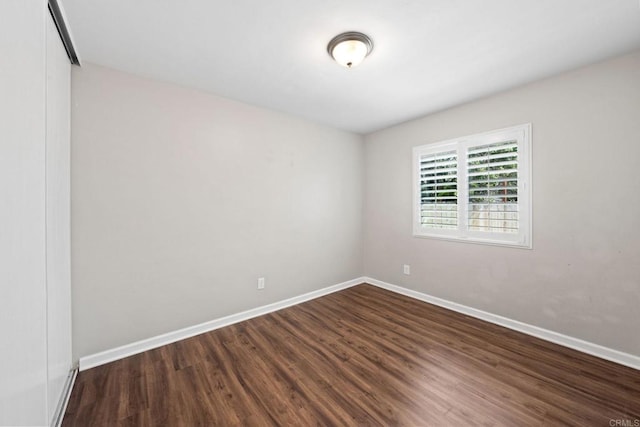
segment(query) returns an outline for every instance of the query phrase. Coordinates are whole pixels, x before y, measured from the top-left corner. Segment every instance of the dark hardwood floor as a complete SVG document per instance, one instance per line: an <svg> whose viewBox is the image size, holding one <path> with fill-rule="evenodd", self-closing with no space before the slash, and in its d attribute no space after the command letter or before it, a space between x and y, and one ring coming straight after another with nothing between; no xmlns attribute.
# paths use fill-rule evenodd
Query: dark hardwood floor
<svg viewBox="0 0 640 427"><path fill-rule="evenodd" d="M79 373L62 426L309 426L313 425L502 426L640 426L640 371L631 369L368 285L362 285Z"/></svg>

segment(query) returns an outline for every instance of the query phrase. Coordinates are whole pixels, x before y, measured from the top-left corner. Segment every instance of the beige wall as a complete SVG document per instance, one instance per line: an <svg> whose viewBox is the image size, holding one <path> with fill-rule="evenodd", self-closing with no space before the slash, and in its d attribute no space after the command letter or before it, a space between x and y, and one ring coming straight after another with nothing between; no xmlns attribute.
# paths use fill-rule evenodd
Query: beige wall
<svg viewBox="0 0 640 427"><path fill-rule="evenodd" d="M286 115L88 64L72 72L72 259L74 354L76 358L290 297L358 277L362 274L363 137L325 127ZM256 279L266 276L266 290L256 290Z"/></svg>
<svg viewBox="0 0 640 427"><path fill-rule="evenodd" d="M72 263L75 358L311 291L364 275L639 356L640 255L640 174L636 173L640 149L640 51L368 135L363 146L361 137L307 122L286 115L92 65L72 70ZM533 124L533 251L417 238L411 236L411 150L413 146L528 122ZM256 291L256 278L266 276L267 289ZM404 263L411 264L411 277L401 274Z"/></svg>
<svg viewBox="0 0 640 427"><path fill-rule="evenodd" d="M366 172L364 262L366 275L401 286L640 356L640 172L640 51L632 54L594 65L368 135L365 139L365 166ZM532 122L533 180L533 251L417 238L412 237L411 217L412 203L411 148L418 145L528 122ZM411 276L402 275L403 263L411 264Z"/></svg>

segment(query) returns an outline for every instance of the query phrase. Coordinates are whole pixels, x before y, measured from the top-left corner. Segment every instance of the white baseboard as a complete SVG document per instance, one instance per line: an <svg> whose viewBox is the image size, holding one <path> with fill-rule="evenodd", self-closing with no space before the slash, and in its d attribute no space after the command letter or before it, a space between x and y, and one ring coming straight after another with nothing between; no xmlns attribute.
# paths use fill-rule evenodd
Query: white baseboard
<svg viewBox="0 0 640 427"><path fill-rule="evenodd" d="M168 333L91 355L80 358L78 370L82 371L155 348L197 335L288 307L345 289L361 283L367 283L400 294L495 324L588 354L626 366L640 370L640 357L535 326L436 297L388 283L369 277L361 277L349 281L274 303Z"/></svg>
<svg viewBox="0 0 640 427"><path fill-rule="evenodd" d="M429 303L501 326L585 353L629 367L640 370L640 357L569 336L497 315L460 304L388 283L368 277L364 277L359 280L396 293Z"/></svg>
<svg viewBox="0 0 640 427"><path fill-rule="evenodd" d="M51 426L54 427L60 427L62 423L69 401L75 380L77 376L78 372L78 368L74 367L69 373L65 381L60 399L53 418Z"/></svg>
<svg viewBox="0 0 640 427"><path fill-rule="evenodd" d="M79 363L79 370L82 371L168 344L240 322L320 297L332 293L345 289L364 282L364 278L357 278L342 283L277 302L189 327L160 335L80 358Z"/></svg>

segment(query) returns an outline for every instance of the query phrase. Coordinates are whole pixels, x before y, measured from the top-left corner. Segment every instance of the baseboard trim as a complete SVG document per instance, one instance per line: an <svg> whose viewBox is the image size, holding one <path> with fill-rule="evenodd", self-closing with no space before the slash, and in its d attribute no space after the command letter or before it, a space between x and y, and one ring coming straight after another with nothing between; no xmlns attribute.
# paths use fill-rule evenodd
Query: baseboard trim
<svg viewBox="0 0 640 427"><path fill-rule="evenodd" d="M588 354L626 366L640 370L640 357L525 323L450 301L368 277L358 278L267 305L178 330L80 358L79 363L79 372L165 345L266 314L339 291L362 283L366 283L403 295L514 330L529 335Z"/></svg>
<svg viewBox="0 0 640 427"><path fill-rule="evenodd" d="M146 339L83 357L79 358L79 370L82 371L165 345L240 322L301 303L351 287L364 282L364 277L351 280L284 300L224 317Z"/></svg>
<svg viewBox="0 0 640 427"><path fill-rule="evenodd" d="M542 328L480 310L399 286L368 277L363 277L361 281L400 294L482 320L495 324L529 335L588 354L632 368L640 370L640 357L569 336Z"/></svg>
<svg viewBox="0 0 640 427"><path fill-rule="evenodd" d="M61 427L62 423L69 401L71 394L78 372L78 368L74 367L70 372L66 379L60 399L57 406L55 414L53 418L51 426L54 427Z"/></svg>

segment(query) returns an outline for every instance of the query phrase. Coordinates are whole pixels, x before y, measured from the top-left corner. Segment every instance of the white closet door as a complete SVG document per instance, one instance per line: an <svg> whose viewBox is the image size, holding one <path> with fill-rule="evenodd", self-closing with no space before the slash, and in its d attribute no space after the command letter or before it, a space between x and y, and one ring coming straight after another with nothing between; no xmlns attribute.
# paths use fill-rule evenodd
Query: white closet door
<svg viewBox="0 0 640 427"><path fill-rule="evenodd" d="M70 283L70 62L52 19L48 17L47 22L46 89L46 254L47 300L48 418L50 424L55 414L64 388L65 381L71 369L71 306Z"/></svg>
<svg viewBox="0 0 640 427"><path fill-rule="evenodd" d="M42 1L0 0L0 426L46 425L46 411L47 369L46 362L45 208L45 44L45 29L43 24L47 16L46 3Z"/></svg>

